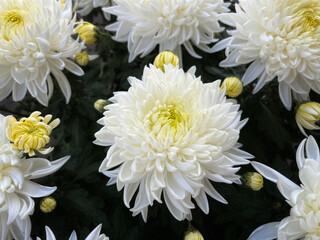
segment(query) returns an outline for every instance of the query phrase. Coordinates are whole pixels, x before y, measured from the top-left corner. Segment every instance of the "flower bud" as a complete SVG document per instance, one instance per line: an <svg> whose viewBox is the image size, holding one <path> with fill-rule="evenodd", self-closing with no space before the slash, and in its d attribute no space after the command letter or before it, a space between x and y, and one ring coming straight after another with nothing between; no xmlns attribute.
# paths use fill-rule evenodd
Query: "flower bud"
<svg viewBox="0 0 320 240"><path fill-rule="evenodd" d="M101 113L103 113L105 111L104 108L105 106L109 104L110 103L106 100L104 99L101 99L97 100L94 104L94 108Z"/></svg>
<svg viewBox="0 0 320 240"><path fill-rule="evenodd" d="M87 65L89 61L89 57L86 51L76 54L75 59L76 63L80 66L82 66L82 67Z"/></svg>
<svg viewBox="0 0 320 240"><path fill-rule="evenodd" d="M295 116L297 124L302 133L306 136L307 136L303 128L310 130L319 130L320 128L317 124L320 118L320 104L316 102L308 102L301 104L298 108L296 112L296 116Z"/></svg>
<svg viewBox="0 0 320 240"><path fill-rule="evenodd" d="M49 213L53 211L56 207L57 202L56 201L54 198L50 197L46 197L42 199L40 203L40 208L43 213Z"/></svg>
<svg viewBox="0 0 320 240"><path fill-rule="evenodd" d="M241 179L244 184L248 187L255 191L256 191L260 190L263 186L263 178L260 173L254 172L248 172L243 175L242 175Z"/></svg>
<svg viewBox="0 0 320 240"><path fill-rule="evenodd" d="M96 42L97 40L97 35L96 26L88 22L83 22L82 25L77 28L76 29L82 41L83 40L84 40L86 44L92 44Z"/></svg>
<svg viewBox="0 0 320 240"><path fill-rule="evenodd" d="M243 87L242 83L240 79L236 77L229 77L225 78L221 86L221 90L222 89L226 88L226 95L233 98L238 96L242 93Z"/></svg>
<svg viewBox="0 0 320 240"><path fill-rule="evenodd" d="M204 239L201 233L197 230L192 230L194 231L187 232L184 237L184 240L204 240Z"/></svg>
<svg viewBox="0 0 320 240"><path fill-rule="evenodd" d="M168 65L170 64L174 66L179 66L179 59L176 55L169 51L164 51L160 53L159 53L155 59L153 65L158 68L160 68L164 73L164 65Z"/></svg>

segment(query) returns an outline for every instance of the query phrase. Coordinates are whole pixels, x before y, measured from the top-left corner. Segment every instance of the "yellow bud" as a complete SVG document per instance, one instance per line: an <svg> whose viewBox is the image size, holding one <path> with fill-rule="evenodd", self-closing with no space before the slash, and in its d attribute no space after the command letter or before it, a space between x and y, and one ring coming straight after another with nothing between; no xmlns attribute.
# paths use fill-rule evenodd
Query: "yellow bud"
<svg viewBox="0 0 320 240"><path fill-rule="evenodd" d="M160 53L159 53L155 59L153 65L158 68L160 68L164 73L164 65L168 65L170 64L174 66L179 66L179 59L176 55L169 51L164 51Z"/></svg>
<svg viewBox="0 0 320 240"><path fill-rule="evenodd" d="M243 87L242 83L240 79L236 77L227 77L229 78L225 78L221 86L221 90L222 89L226 88L226 95L230 96L228 97L234 97L232 98L239 96L242 92Z"/></svg>
<svg viewBox="0 0 320 240"><path fill-rule="evenodd" d="M104 108L105 106L109 104L110 103L106 100L104 99L101 99L97 100L94 104L94 108L101 113L103 113L105 111Z"/></svg>
<svg viewBox="0 0 320 240"><path fill-rule="evenodd" d="M184 238L184 240L204 240L204 239L201 233L197 230L192 230L194 231L187 232L187 233Z"/></svg>
<svg viewBox="0 0 320 240"><path fill-rule="evenodd" d="M248 172L243 175L242 175L241 179L244 184L248 187L255 191L256 191L260 190L263 186L263 178L260 173L254 172Z"/></svg>
<svg viewBox="0 0 320 240"><path fill-rule="evenodd" d="M97 35L96 26L88 22L82 22L82 25L77 28L76 29L81 39L85 41L86 44L92 44L96 42L97 40Z"/></svg>
<svg viewBox="0 0 320 240"><path fill-rule="evenodd" d="M40 207L41 211L45 213L49 213L53 211L56 207L57 202L56 201L54 198L50 197L46 197L42 199L40 203Z"/></svg>
<svg viewBox="0 0 320 240"><path fill-rule="evenodd" d="M65 0L61 0L62 9L63 7L64 9L65 4Z"/></svg>
<svg viewBox="0 0 320 240"><path fill-rule="evenodd" d="M85 66L87 65L89 61L89 57L86 51L84 51L84 52L76 54L75 59L76 63L80 66Z"/></svg>
<svg viewBox="0 0 320 240"><path fill-rule="evenodd" d="M320 104L316 102L308 102L301 104L298 108L296 112L296 116L295 116L297 124L299 128L302 132L305 136L306 134L303 128L310 130L319 130L320 128L317 124L320 119Z"/></svg>

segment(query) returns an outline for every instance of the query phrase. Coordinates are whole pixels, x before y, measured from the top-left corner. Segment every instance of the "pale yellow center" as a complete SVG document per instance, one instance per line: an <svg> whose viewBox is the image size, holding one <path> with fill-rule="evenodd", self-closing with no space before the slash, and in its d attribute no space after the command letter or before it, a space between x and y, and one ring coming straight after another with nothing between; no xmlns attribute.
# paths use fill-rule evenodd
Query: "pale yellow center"
<svg viewBox="0 0 320 240"><path fill-rule="evenodd" d="M316 3L313 1L309 1L309 3L302 6L300 5L296 5L300 3L292 5L293 9L295 9L292 19L286 25L286 29L288 33L293 32L303 37L315 37L315 35L319 34L320 18L320 6L318 2Z"/></svg>
<svg viewBox="0 0 320 240"><path fill-rule="evenodd" d="M1 27L0 25L1 33L1 38L7 41L9 41L19 32L24 32L24 25L25 21L24 17L25 15L25 11L17 9L6 11L5 11L1 13L0 14Z"/></svg>
<svg viewBox="0 0 320 240"><path fill-rule="evenodd" d="M184 105L180 103L178 104L161 104L151 110L146 116L144 122L149 127L150 131L154 133L155 136L160 136L163 140L167 137L172 137L175 139L180 137L186 132L189 118L189 115Z"/></svg>
<svg viewBox="0 0 320 240"><path fill-rule="evenodd" d="M303 32L307 32L314 31L319 25L320 21L320 17L316 15L315 10L316 9L310 8L305 8L297 11L296 19L297 21L294 26L294 27L301 28Z"/></svg>

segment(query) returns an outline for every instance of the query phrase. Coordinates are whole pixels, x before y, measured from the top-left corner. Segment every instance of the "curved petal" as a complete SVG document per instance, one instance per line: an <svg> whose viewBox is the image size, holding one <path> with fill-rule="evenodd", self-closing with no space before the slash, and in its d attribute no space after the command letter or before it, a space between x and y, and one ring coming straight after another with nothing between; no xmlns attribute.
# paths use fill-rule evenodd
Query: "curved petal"
<svg viewBox="0 0 320 240"><path fill-rule="evenodd" d="M299 186L281 174L273 169L261 163L253 161L251 161L252 166L264 177L269 180L275 183L277 183L278 179L281 178L282 182L286 183L282 185L286 190L284 191L292 191L300 188Z"/></svg>
<svg viewBox="0 0 320 240"><path fill-rule="evenodd" d="M51 187L43 186L39 184L32 182L26 179L25 180L22 188L16 191L16 192L21 193L28 196L33 197L42 197L47 196L53 193L57 188L55 187Z"/></svg>
<svg viewBox="0 0 320 240"><path fill-rule="evenodd" d="M46 240L56 240L55 236L52 231L48 226L45 226L46 234Z"/></svg>
<svg viewBox="0 0 320 240"><path fill-rule="evenodd" d="M30 170L31 174L32 175L28 178L30 179L34 179L43 177L53 173L59 169L69 160L70 156L66 156L64 157L59 159L51 162L43 158L32 158L24 160L26 161L32 161L32 166Z"/></svg>
<svg viewBox="0 0 320 240"><path fill-rule="evenodd" d="M99 237L102 226L102 224L99 224L87 237L85 240L95 240L99 238L97 237Z"/></svg>
<svg viewBox="0 0 320 240"><path fill-rule="evenodd" d="M68 240L77 240L77 236L75 231L73 231L70 236Z"/></svg>
<svg viewBox="0 0 320 240"><path fill-rule="evenodd" d="M254 230L250 236L249 236L248 240L272 240L277 238L278 229L280 222L272 222L263 225Z"/></svg>
<svg viewBox="0 0 320 240"><path fill-rule="evenodd" d="M313 136L309 136L307 139L306 144L306 154L307 158L310 158L315 160L319 162L320 162L319 151L319 149L316 141Z"/></svg>
<svg viewBox="0 0 320 240"><path fill-rule="evenodd" d="M301 169L304 163L305 159L304 149L305 143L307 139L304 139L299 145L297 149L296 156L296 160L298 168Z"/></svg>
<svg viewBox="0 0 320 240"><path fill-rule="evenodd" d="M15 193L9 193L11 194L7 194L7 201L9 206L8 213L8 219L7 224L10 224L15 220L19 213L20 207L20 201L18 197Z"/></svg>

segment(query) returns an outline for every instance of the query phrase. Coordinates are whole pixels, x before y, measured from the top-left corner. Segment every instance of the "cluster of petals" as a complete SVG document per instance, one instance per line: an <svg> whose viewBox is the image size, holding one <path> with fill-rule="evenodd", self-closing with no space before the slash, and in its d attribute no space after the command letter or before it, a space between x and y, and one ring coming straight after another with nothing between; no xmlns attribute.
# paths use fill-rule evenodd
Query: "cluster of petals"
<svg viewBox="0 0 320 240"><path fill-rule="evenodd" d="M1 23L0 30L0 100L4 99L12 92L13 101L19 101L23 99L28 92L42 104L47 105L52 95L54 86L53 79L56 80L68 102L71 95L71 88L68 80L62 71L65 69L79 76L84 74L83 70L76 64L71 59L84 48L84 42L74 39L73 34L76 34L75 27L75 15L72 14L72 5L71 0L66 0L63 7L61 0L30 0L26 1L22 0L7 0L0 3L0 19Z"/></svg>
<svg viewBox="0 0 320 240"><path fill-rule="evenodd" d="M278 89L280 97L285 107L290 110L292 103L292 96L300 101L308 99L310 89L320 94L320 49L319 45L320 33L320 1L308 0L240 0L236 7L236 13L225 13L220 16L221 21L235 28L234 30L230 31L231 37L225 39L218 43L213 49L214 52L226 48L227 57L219 66L230 67L251 63L242 79L245 86L256 79L258 79L253 92L256 93L269 82L276 78L279 83Z"/></svg>
<svg viewBox="0 0 320 240"><path fill-rule="evenodd" d="M109 238L104 234L100 234L101 228L102 228L102 224L100 224L84 239L87 240L109 240ZM50 228L46 226L46 240L56 240L55 236L51 229ZM76 240L78 239L75 231L74 230L69 238L69 240ZM42 240L39 238L37 238L37 240Z"/></svg>
<svg viewBox="0 0 320 240"><path fill-rule="evenodd" d="M82 16L85 16L91 13L94 8L102 7L106 7L111 5L111 1L109 0L78 0L77 12ZM104 12L104 15L107 20L111 19L110 18L110 14Z"/></svg>
<svg viewBox="0 0 320 240"><path fill-rule="evenodd" d="M240 131L248 119L240 120L241 116L240 106L234 100L225 98L225 90L220 89L220 80L205 84L195 74L195 66L187 72L171 65L164 65L164 71L150 64L143 72L142 80L132 77L128 79L131 86L127 92L115 92L113 97L108 100L112 103L106 106L103 118L97 122L104 126L95 135L97 139L94 143L104 146L110 146L106 157L98 170L110 178L108 185L116 183L118 191L124 188L123 202L129 209L131 198L137 193L132 211L134 216L140 213L146 222L148 209L156 201L160 203L164 200L169 210L177 220L192 219L191 209L195 208L194 200L204 213L209 213L207 194L221 203L228 203L215 189L209 181L228 183L240 183L239 176L235 173L240 169L234 165L248 164L251 155L238 148L242 146L238 142Z"/></svg>
<svg viewBox="0 0 320 240"><path fill-rule="evenodd" d="M0 239L29 239L31 230L31 225L29 215L32 215L34 210L34 202L32 198L35 198L47 196L53 193L56 189L56 187L50 187L39 185L31 180L46 176L58 170L70 158L67 156L51 162L43 158L23 158L23 151L17 151L11 148L9 139L6 136L5 129L8 119L0 114L0 227Z"/></svg>
<svg viewBox="0 0 320 240"><path fill-rule="evenodd" d="M310 136L301 142L297 150L296 157L297 165L299 169L299 177L301 181L301 185L299 186L281 174L266 165L256 162L252 162L253 167L263 175L264 177L277 184L279 190L291 207L290 215L279 222L272 222L261 226L254 231L247 240L258 240L262 239L267 240L272 240L276 238L279 240L295 240L302 239L306 240L319 239L320 235L320 214L319 210L320 206L320 154L318 146L315 140L312 136Z"/></svg>
<svg viewBox="0 0 320 240"><path fill-rule="evenodd" d="M49 123L52 118L52 115L47 115L44 117L40 116L41 112L35 111L27 118L21 118L18 122L15 117L11 116L8 117L7 126L5 126L6 134L9 140L14 143L10 146L15 150L21 150L30 155L28 156L35 156L35 150L43 154L47 154L51 152L54 148L53 147L43 148L50 142L50 135L53 129L59 125L61 119L56 119Z"/></svg>
<svg viewBox="0 0 320 240"><path fill-rule="evenodd" d="M169 50L175 53L179 58L181 63L181 46L183 45L186 49L193 57L201 58L194 50L193 45L206 52L210 52L209 44L217 41L214 34L223 30L218 21L219 14L229 11L228 6L230 5L221 0L121 0L114 0L114 6L103 8L104 11L117 16L117 21L105 28L110 31L116 31L115 40L121 42L127 42L128 49L130 54L129 61L133 61L138 55L145 56L152 51L155 47L159 45L159 52Z"/></svg>

